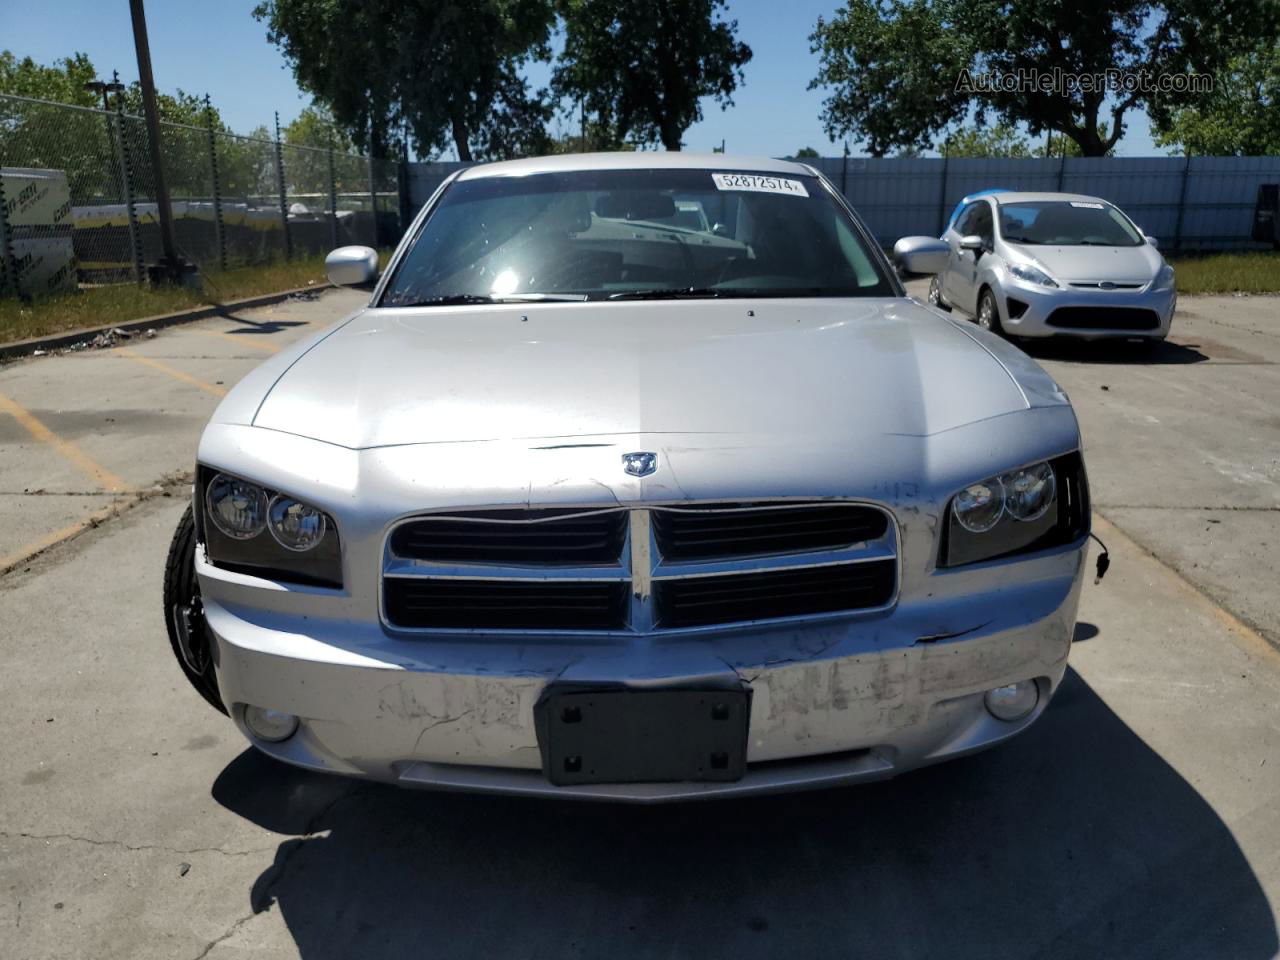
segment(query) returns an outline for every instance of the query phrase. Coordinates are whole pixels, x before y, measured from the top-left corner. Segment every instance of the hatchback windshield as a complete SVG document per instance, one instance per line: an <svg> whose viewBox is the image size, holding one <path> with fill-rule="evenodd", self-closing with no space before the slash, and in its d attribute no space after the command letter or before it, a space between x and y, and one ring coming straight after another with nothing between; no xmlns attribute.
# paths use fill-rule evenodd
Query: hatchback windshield
<svg viewBox="0 0 1280 960"><path fill-rule="evenodd" d="M666 169L590 171L462 179L448 187L389 283L381 305L401 306L525 299L595 300L700 297L804 296L894 296L895 290L854 223L816 177Z"/></svg>
<svg viewBox="0 0 1280 960"><path fill-rule="evenodd" d="M1145 241L1121 212L1110 205L1092 201L1042 201L1000 204L1000 229L1004 241L1019 244L1060 245L1139 246Z"/></svg>

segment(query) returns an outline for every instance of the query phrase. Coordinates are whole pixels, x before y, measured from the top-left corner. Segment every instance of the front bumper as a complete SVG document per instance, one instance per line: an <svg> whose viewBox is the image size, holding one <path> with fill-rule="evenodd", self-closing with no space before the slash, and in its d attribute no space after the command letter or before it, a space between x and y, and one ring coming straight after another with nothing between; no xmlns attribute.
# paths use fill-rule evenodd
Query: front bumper
<svg viewBox="0 0 1280 960"><path fill-rule="evenodd" d="M997 297L1003 329L1010 335L1024 337L1066 336L1083 339L1125 338L1164 339L1168 335L1176 305L1176 289L1106 290L1068 287L1050 288L1026 282L1009 275L1001 282ZM1048 322L1052 313L1059 308L1079 308L1101 310L1115 308L1152 311L1158 316L1158 324L1154 329L1136 330L1103 326L1083 328L1056 326ZM1017 302L1027 305L1025 311L1015 317Z"/></svg>
<svg viewBox="0 0 1280 960"><path fill-rule="evenodd" d="M211 567L197 556L220 690L236 724L261 751L298 766L409 786L641 802L773 792L880 779L994 745L1024 730L1042 713L1065 672L1083 571L1084 543L1038 555L932 574L931 590L901 597L892 611L815 623L761 626L697 637L554 641L467 637L426 639L389 635L377 620L302 615L307 588L263 590L263 581ZM544 777L533 708L548 683L562 681L658 686L742 680L752 691L746 775L733 783L657 783L554 786ZM1036 680L1041 698L1031 715L1012 724L993 719L983 706L984 691L1019 680ZM257 741L242 722L246 704L298 714L300 731L282 744Z"/></svg>

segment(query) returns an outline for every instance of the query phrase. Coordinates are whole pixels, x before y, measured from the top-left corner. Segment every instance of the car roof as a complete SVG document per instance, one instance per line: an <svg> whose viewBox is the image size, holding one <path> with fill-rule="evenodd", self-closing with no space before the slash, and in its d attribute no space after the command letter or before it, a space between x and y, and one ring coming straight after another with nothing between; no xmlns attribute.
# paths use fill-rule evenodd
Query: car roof
<svg viewBox="0 0 1280 960"><path fill-rule="evenodd" d="M992 200L1001 205L1031 202L1060 201L1070 201L1100 203L1110 203L1106 200L1094 196L1060 192L1022 192L1011 191L988 195Z"/></svg>
<svg viewBox="0 0 1280 960"><path fill-rule="evenodd" d="M715 171L741 171L798 176L811 176L814 172L809 166L801 163L771 158L705 153L646 151L564 154L476 165L463 170L458 179L464 180L549 173L575 172L599 170L662 169L687 169Z"/></svg>

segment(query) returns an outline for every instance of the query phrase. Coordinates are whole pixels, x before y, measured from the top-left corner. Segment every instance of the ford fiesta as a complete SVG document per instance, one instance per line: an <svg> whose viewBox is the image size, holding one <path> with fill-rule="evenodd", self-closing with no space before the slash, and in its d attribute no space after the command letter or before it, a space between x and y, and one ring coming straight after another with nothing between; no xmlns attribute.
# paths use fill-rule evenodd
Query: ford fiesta
<svg viewBox="0 0 1280 960"><path fill-rule="evenodd" d="M332 281L370 287L368 306L254 370L222 402L200 439L192 507L178 528L167 563L165 601L173 648L190 682L262 752L301 767L411 786L643 802L776 791L876 780L992 746L1025 730L1047 707L1067 668L1091 516L1077 422L1062 390L1034 362L998 337L908 298L867 230L825 179L803 163L642 153L566 156L472 167L451 177L426 205L380 277L373 250L344 247L328 257ZM940 269L938 250L907 254L915 273Z"/></svg>

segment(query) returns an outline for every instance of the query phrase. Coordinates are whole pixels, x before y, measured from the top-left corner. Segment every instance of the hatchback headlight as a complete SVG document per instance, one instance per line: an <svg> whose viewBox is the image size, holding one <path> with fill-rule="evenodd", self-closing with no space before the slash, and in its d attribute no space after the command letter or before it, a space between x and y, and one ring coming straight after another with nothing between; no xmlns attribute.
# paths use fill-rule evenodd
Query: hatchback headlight
<svg viewBox="0 0 1280 960"><path fill-rule="evenodd" d="M1154 289L1162 290L1173 288L1175 281L1175 273L1173 268L1166 263L1161 268L1156 277L1153 285Z"/></svg>
<svg viewBox="0 0 1280 960"><path fill-rule="evenodd" d="M940 566L955 566L1073 542L1088 533L1089 519L1086 484L1082 460L1077 452L1051 461L1038 462L970 484L955 494L948 506Z"/></svg>
<svg viewBox="0 0 1280 960"><path fill-rule="evenodd" d="M197 477L197 503L202 505L200 532L210 562L219 567L282 581L336 587L342 586L341 553L337 530L331 518L316 506L237 476L201 467Z"/></svg>
<svg viewBox="0 0 1280 960"><path fill-rule="evenodd" d="M1029 264L1010 263L1008 267L1010 274L1024 281L1048 287L1057 288L1058 284L1044 272L1038 268Z"/></svg>

